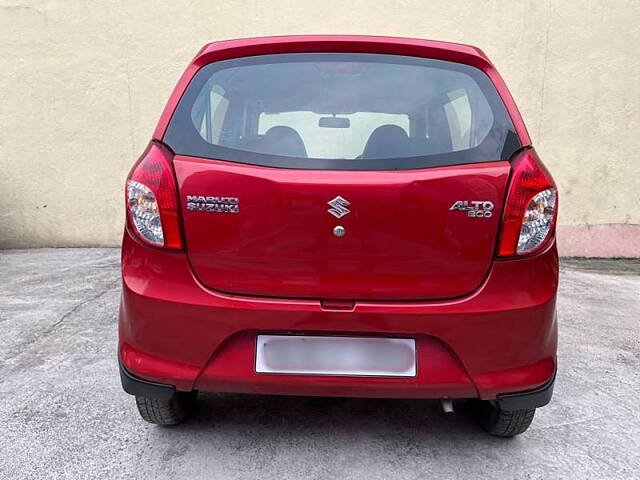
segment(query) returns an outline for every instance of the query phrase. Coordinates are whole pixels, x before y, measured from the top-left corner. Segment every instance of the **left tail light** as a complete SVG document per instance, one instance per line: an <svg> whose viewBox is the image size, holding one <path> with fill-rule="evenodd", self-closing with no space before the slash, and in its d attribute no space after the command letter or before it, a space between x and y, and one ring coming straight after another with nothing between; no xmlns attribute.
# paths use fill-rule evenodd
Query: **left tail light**
<svg viewBox="0 0 640 480"><path fill-rule="evenodd" d="M152 143L133 167L127 179L126 188L126 205L129 224L134 232L142 241L155 247L171 249L182 249L183 245L178 206L178 198L176 184L171 165L170 155L161 147Z"/></svg>
<svg viewBox="0 0 640 480"><path fill-rule="evenodd" d="M503 216L498 252L498 256L505 257L531 255L541 250L548 242L554 234L557 215L557 189L553 179L533 149L528 149L519 153L517 157L512 161L512 173Z"/></svg>

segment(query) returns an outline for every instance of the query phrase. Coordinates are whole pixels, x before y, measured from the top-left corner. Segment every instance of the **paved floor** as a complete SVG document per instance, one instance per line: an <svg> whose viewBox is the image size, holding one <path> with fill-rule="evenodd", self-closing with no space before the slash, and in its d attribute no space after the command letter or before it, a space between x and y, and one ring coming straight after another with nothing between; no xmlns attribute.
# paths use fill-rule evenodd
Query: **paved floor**
<svg viewBox="0 0 640 480"><path fill-rule="evenodd" d="M567 260L563 265L559 307L560 329L560 367L554 401L539 411L529 432L511 441L486 436L464 415L444 415L434 402L213 395L204 398L197 416L185 425L164 430L140 421L131 398L121 391L116 364L116 316L119 294L117 249L48 249L27 251L0 251L0 478L195 478L326 479L555 478L640 478L640 262Z"/></svg>

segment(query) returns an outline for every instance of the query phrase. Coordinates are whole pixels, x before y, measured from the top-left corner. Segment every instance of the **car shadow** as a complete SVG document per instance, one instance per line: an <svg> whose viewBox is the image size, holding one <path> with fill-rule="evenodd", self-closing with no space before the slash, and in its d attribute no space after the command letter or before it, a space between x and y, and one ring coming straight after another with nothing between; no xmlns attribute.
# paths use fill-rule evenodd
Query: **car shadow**
<svg viewBox="0 0 640 480"><path fill-rule="evenodd" d="M365 478L369 479L478 478L478 470L508 454L523 458L527 443L519 439L507 440L489 436L476 424L464 402L458 402L456 414L444 414L438 401L247 395L227 394L207 394L200 396L195 414L182 425L166 428L148 426L146 445L151 445L164 469L172 472L181 471L189 478L299 478L320 479Z"/></svg>
<svg viewBox="0 0 640 480"><path fill-rule="evenodd" d="M186 431L201 431L214 430L219 433L239 427L274 437L285 435L291 436L300 431L302 436L317 435L319 439L328 434L333 436L356 431L367 432L380 436L403 432L413 435L424 435L439 439L444 436L457 437L472 436L488 437L475 422L469 402L455 401L455 414L445 414L438 400L402 399L382 399L228 394L200 394L195 412L186 423L176 428Z"/></svg>

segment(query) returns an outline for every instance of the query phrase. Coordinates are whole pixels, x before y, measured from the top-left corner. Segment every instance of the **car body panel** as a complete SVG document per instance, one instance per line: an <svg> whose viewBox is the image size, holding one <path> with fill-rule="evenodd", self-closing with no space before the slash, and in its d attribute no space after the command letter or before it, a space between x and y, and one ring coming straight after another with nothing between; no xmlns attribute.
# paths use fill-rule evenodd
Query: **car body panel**
<svg viewBox="0 0 640 480"><path fill-rule="evenodd" d="M414 170L383 172L318 171L268 168L175 156L174 164L179 187L188 255L195 272L202 282L214 289L226 292L260 296L335 299L371 299L414 300L458 297L474 290L484 279L492 262L503 200L510 169L507 161ZM186 197L199 195L232 196L240 200L239 214L187 210ZM465 210L449 210L456 201L489 201L493 206L491 217L470 217ZM350 213L339 219L330 214L328 202L339 196L348 200ZM332 231L339 225L345 229L344 237L336 237Z"/></svg>
<svg viewBox="0 0 640 480"><path fill-rule="evenodd" d="M126 369L142 379L173 385L180 390L202 389L277 394L404 397L409 398L469 397L492 398L499 394L533 389L547 382L555 370L557 328L555 317L555 302L558 280L558 260L555 242L551 242L544 252L526 259L495 261L484 283L475 292L454 300L422 302L355 302L352 311L324 309L320 301L306 299L273 299L223 294L207 288L195 276L185 253L171 253L142 245L126 231L123 242L123 292L120 314L120 355ZM422 356L416 378L393 379L381 377L333 377L294 375L256 374L252 369L255 352L255 337L258 333L303 334L409 337L418 339L418 350Z"/></svg>

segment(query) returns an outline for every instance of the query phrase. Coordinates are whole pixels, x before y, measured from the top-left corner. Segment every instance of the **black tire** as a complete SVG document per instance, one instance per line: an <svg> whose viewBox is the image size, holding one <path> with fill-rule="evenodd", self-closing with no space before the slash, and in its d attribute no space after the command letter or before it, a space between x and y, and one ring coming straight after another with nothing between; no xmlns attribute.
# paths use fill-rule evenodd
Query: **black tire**
<svg viewBox="0 0 640 480"><path fill-rule="evenodd" d="M535 414L535 409L525 409L510 411L501 410L495 405L488 401L479 401L477 412L478 420L483 429L488 433L494 436L509 438L520 434L526 431L531 424Z"/></svg>
<svg viewBox="0 0 640 480"><path fill-rule="evenodd" d="M177 425L183 422L192 412L195 406L196 392L178 392L168 399L149 398L140 396L135 397L138 410L142 418L147 422L162 426L166 426Z"/></svg>

